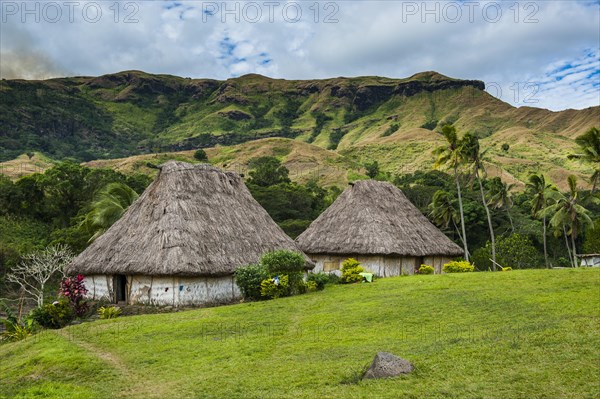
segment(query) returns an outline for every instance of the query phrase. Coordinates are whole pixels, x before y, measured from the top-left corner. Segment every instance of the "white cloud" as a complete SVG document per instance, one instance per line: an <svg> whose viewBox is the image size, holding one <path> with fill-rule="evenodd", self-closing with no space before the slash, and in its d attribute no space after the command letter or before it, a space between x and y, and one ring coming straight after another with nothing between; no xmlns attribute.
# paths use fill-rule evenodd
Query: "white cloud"
<svg viewBox="0 0 600 399"><path fill-rule="evenodd" d="M367 75L403 77L425 70L434 70L453 77L480 80L503 89L501 99L515 105L535 105L552 109L581 108L600 104L598 78L598 55L600 28L599 2L578 1L520 2L503 2L499 20L494 22L498 3L486 1L475 3L471 19L469 6L462 2L339 1L319 3L318 14L313 2L282 2L271 10L259 1L261 20L254 23L256 7L247 2L227 3L228 10L239 10L239 15L223 13L222 2L136 2L138 10L121 1L118 16L111 2L80 2L70 23L63 8L63 18L55 23L44 22L44 11L40 8L40 22L36 23L29 14L25 23L21 22L22 10L7 9L7 4L21 8L21 2L2 1L2 7L0 76L44 77L68 74L95 75L131 69L193 77L226 78L252 72L290 79ZM528 82L538 85L537 104L523 103L524 96L516 97L511 89ZM103 16L95 23L89 23L82 9L100 4ZM558 82L552 71L570 61L572 66ZM293 23L298 6L302 9L302 18ZM32 53L43 62L25 62ZM138 23L125 23L127 15ZM338 23L324 23L327 16ZM422 8L435 11L427 15Z"/></svg>

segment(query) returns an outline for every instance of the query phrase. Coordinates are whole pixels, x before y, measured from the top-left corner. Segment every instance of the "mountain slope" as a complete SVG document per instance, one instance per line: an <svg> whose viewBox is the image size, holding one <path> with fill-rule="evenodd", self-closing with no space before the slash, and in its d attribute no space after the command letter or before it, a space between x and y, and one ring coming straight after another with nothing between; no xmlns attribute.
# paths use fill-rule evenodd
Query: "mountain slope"
<svg viewBox="0 0 600 399"><path fill-rule="evenodd" d="M190 150L200 147L228 146L271 137L285 137L335 151L360 164L377 159L385 171L399 173L431 168L431 151L442 137L437 133L445 123L454 123L460 132L471 131L479 134L489 151L489 170L515 182L523 181L531 170L547 171L555 180L563 180L569 172L584 176L590 173L590 166L567 160L565 156L576 148L574 138L591 127L600 125L600 107L556 112L529 107L515 108L487 94L481 81L451 79L435 72L424 72L405 79L367 77L296 81L273 79L258 75L248 75L224 81L184 78L166 75L153 75L138 71L127 71L98 77L76 77L40 81L0 80L0 161L12 159L28 151L40 151L56 160L71 157L82 160L121 158L139 154ZM503 143L511 145L507 152L500 150Z"/></svg>

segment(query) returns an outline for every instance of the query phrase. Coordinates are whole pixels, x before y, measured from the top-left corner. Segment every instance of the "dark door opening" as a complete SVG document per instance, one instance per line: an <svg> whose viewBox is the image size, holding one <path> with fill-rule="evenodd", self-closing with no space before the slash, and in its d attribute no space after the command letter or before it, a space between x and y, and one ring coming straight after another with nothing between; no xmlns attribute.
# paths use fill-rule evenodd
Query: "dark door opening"
<svg viewBox="0 0 600 399"><path fill-rule="evenodd" d="M122 302L126 301L126 291L127 279L125 275L115 275L114 280L115 302Z"/></svg>

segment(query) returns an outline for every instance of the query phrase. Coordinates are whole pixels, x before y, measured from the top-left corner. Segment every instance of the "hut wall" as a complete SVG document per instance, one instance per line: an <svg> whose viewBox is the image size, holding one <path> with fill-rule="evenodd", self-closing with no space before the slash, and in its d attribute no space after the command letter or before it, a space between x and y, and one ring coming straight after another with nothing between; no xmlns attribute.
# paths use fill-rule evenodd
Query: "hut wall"
<svg viewBox="0 0 600 399"><path fill-rule="evenodd" d="M398 276L402 274L414 274L415 270L415 266L419 267L421 258L411 257L389 256L350 255L307 254L315 263L315 267L312 272L317 273L322 271L329 272L333 272L341 270L342 262L348 258L352 257L358 260L366 270L380 277L387 277Z"/></svg>
<svg viewBox="0 0 600 399"><path fill-rule="evenodd" d="M228 302L241 298L241 294L232 276L216 277L186 277L152 276L134 275L136 276L127 276L127 291L128 303L132 304L137 303L178 306L183 305L196 305ZM85 282L88 289L88 297L95 300L104 299L113 301L113 276L87 276Z"/></svg>
<svg viewBox="0 0 600 399"><path fill-rule="evenodd" d="M334 272L341 269L342 264L345 259L352 257L358 260L367 271L371 272L380 277L389 277L403 275L410 275L414 274L416 269L422 264L431 265L434 269L436 274L441 274L443 265L451 261L454 258L443 256L430 256L422 258L418 257L384 256L354 255L345 255L307 254L315 263L315 267L312 272L317 273L322 271L329 272Z"/></svg>
<svg viewBox="0 0 600 399"><path fill-rule="evenodd" d="M113 297L113 280L112 276L100 275L94 275L90 276L86 276L84 282L85 285L88 290L87 297L96 300L103 299L107 300L112 301Z"/></svg>
<svg viewBox="0 0 600 399"><path fill-rule="evenodd" d="M434 267L435 271L435 274L441 274L442 272L443 265L452 261L453 259L452 257L440 256L429 256L424 258L424 260L423 264L425 264Z"/></svg>

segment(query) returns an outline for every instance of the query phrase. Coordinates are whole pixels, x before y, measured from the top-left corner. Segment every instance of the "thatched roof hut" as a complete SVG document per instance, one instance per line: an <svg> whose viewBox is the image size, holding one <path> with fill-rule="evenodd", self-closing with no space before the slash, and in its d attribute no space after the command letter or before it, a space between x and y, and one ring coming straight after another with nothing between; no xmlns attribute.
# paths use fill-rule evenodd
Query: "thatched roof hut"
<svg viewBox="0 0 600 399"><path fill-rule="evenodd" d="M70 274L79 273L89 276L106 276L123 275L128 276L209 277L230 276L238 267L257 262L264 252L280 249L286 249L300 252L298 246L277 225L266 212L254 199L239 176L205 164L195 165L173 161L163 165L156 179L118 221L76 258L68 268Z"/></svg>
<svg viewBox="0 0 600 399"><path fill-rule="evenodd" d="M440 261L464 254L462 249L448 238L417 209L398 188L389 183L370 180L356 182L343 192L334 203L319 216L296 240L300 248L314 260L317 254L332 258L349 256L360 257L412 258L414 264L427 261L429 257L432 264L437 257ZM406 259L400 261L402 271L405 267ZM328 262L321 256L322 263ZM384 276L387 270L380 270Z"/></svg>

